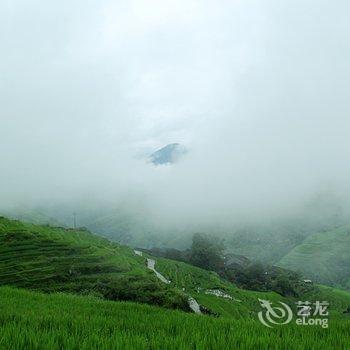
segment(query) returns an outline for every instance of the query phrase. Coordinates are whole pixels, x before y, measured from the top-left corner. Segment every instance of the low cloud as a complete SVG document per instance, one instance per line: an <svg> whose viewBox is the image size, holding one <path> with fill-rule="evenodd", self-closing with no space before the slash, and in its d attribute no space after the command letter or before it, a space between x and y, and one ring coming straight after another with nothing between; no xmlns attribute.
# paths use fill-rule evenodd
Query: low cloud
<svg viewBox="0 0 350 350"><path fill-rule="evenodd" d="M348 133L350 127L348 95L349 85L349 4L345 0L333 5L326 1L297 1L292 4L254 1L211 2L207 1L87 1L53 3L9 1L1 5L0 28L3 45L0 60L1 73L0 156L0 203L3 208L14 204L69 203L89 197L94 203L127 203L134 208L137 202L157 223L172 225L203 222L210 224L284 215L297 211L299 206L320 191L333 191L346 201L349 196ZM146 161L146 155L173 141L185 145L190 152L174 166L154 167Z"/></svg>

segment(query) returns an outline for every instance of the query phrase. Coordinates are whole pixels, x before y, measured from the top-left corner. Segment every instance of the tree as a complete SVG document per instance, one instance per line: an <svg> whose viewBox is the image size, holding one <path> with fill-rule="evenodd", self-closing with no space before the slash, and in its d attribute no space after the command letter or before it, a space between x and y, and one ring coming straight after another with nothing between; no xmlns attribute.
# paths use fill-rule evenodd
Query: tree
<svg viewBox="0 0 350 350"><path fill-rule="evenodd" d="M215 237L210 236L206 234L201 233L197 233L193 235L192 244L190 252L190 262L194 265L202 268L207 270L216 271L224 267L223 251L224 249L223 241Z"/></svg>

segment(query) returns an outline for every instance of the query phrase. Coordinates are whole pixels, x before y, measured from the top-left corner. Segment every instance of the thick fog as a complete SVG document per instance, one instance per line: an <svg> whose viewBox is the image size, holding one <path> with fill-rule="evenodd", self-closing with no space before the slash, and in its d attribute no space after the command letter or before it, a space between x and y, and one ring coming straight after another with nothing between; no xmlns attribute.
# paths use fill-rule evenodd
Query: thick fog
<svg viewBox="0 0 350 350"><path fill-rule="evenodd" d="M349 197L350 101L348 94L350 90L350 2L343 0L335 2L323 0L271 1L142 0L128 1L34 1L5 0L0 3L0 168L0 207L5 208L19 204L34 206L42 204L88 202L103 206L119 204L143 211L156 222L174 225L201 222L211 224L236 220L283 216L295 211L320 192L330 192L346 203ZM156 167L147 161L147 155L174 141L188 148L187 154L176 164Z"/></svg>

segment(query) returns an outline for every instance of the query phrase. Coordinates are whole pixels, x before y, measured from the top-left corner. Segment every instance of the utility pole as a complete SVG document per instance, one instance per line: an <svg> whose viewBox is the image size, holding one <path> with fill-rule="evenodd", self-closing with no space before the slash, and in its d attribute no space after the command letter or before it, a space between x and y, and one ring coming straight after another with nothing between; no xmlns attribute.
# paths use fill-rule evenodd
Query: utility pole
<svg viewBox="0 0 350 350"><path fill-rule="evenodd" d="M77 216L76 212L73 212L73 224L75 226L73 226L75 230L77 227L77 219L76 221Z"/></svg>

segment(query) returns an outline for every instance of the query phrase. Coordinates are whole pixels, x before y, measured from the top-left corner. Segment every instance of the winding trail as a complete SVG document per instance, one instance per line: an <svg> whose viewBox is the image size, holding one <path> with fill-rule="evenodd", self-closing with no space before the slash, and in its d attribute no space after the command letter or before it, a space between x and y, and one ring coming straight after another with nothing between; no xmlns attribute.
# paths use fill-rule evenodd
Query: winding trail
<svg viewBox="0 0 350 350"><path fill-rule="evenodd" d="M147 268L154 272L156 275L158 279L167 284L171 284L171 281L165 278L162 274L158 272L155 268L156 261L153 259L148 258L146 259L147 263ZM198 314L202 314L200 307L200 306L196 300L190 296L188 298L188 303L190 308L194 313ZM142 256L142 252L135 250L134 249L134 253L137 255Z"/></svg>
<svg viewBox="0 0 350 350"><path fill-rule="evenodd" d="M159 279L163 282L167 284L170 284L171 282L172 281L168 280L161 274L155 269L155 264L156 264L155 260L147 258L147 267L154 272ZM192 311L197 314L202 314L201 309L200 311L200 306L196 300L190 296L189 295L188 302L189 306Z"/></svg>
<svg viewBox="0 0 350 350"><path fill-rule="evenodd" d="M147 267L154 272L159 279L163 282L167 284L170 284L171 282L172 281L168 280L161 274L157 271L155 269L155 260L147 258Z"/></svg>

